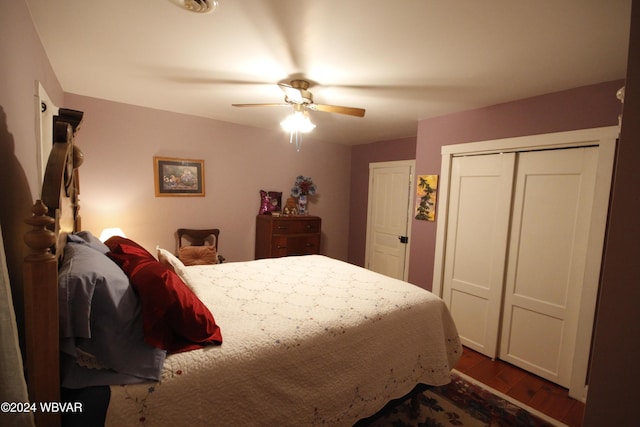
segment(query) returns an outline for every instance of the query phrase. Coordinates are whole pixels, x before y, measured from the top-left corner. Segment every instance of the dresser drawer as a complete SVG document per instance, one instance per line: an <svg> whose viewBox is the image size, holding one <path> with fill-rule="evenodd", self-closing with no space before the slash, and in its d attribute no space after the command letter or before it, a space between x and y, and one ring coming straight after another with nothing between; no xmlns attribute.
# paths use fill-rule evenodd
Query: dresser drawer
<svg viewBox="0 0 640 427"><path fill-rule="evenodd" d="M320 236L318 233L313 235L294 235L288 236L286 235L274 236L272 240L271 254L276 257L302 255L319 254Z"/></svg>
<svg viewBox="0 0 640 427"><path fill-rule="evenodd" d="M272 221L272 234L291 234L314 233L320 232L320 220L312 219L314 220L294 220L296 221L289 220L277 219Z"/></svg>
<svg viewBox="0 0 640 427"><path fill-rule="evenodd" d="M321 218L313 216L287 216L277 217L265 215L258 215L256 222L256 238L255 259L296 255L319 254L321 242Z"/></svg>

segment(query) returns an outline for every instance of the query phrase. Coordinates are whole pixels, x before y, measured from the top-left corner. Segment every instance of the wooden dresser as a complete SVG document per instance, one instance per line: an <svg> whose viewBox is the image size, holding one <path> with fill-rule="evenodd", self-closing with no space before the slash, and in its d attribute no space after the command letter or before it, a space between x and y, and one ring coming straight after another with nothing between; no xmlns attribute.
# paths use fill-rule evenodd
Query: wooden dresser
<svg viewBox="0 0 640 427"><path fill-rule="evenodd" d="M255 259L281 257L285 256L296 255L320 254L321 218L314 216L284 216L258 215L256 219Z"/></svg>

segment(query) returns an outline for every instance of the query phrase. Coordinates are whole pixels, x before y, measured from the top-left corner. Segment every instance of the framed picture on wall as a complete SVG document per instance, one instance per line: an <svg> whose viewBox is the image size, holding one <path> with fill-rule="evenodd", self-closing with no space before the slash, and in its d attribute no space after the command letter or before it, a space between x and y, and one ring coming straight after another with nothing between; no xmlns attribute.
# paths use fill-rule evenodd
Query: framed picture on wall
<svg viewBox="0 0 640 427"><path fill-rule="evenodd" d="M435 221L437 187L438 181L438 175L418 175L416 189L416 211L415 220Z"/></svg>
<svg viewBox="0 0 640 427"><path fill-rule="evenodd" d="M154 161L155 197L172 196L205 196L204 170L204 160L183 159L162 157L155 156Z"/></svg>

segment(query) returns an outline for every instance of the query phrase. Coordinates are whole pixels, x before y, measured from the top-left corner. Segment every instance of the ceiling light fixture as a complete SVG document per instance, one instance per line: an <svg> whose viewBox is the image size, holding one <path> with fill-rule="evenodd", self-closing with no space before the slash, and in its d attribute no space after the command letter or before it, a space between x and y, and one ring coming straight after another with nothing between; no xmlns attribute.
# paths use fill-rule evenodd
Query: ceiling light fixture
<svg viewBox="0 0 640 427"><path fill-rule="evenodd" d="M296 150L300 151L302 140L302 134L307 133L314 129L317 126L311 122L308 111L300 104L293 104L294 109L293 113L283 120L280 124L285 131L290 133L290 142L292 145L295 141Z"/></svg>
<svg viewBox="0 0 640 427"><path fill-rule="evenodd" d="M190 11L198 13L208 13L212 12L217 8L219 1L217 0L178 0L182 7Z"/></svg>

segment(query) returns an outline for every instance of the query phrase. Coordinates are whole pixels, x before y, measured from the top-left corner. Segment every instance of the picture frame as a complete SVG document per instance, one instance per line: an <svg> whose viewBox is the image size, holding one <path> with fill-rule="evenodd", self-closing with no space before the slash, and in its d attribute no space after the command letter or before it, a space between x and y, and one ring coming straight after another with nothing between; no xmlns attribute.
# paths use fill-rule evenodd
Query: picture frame
<svg viewBox="0 0 640 427"><path fill-rule="evenodd" d="M417 175L416 194L416 198L415 219L433 222L435 221L438 180L438 175Z"/></svg>
<svg viewBox="0 0 640 427"><path fill-rule="evenodd" d="M154 156L154 171L155 193L155 197L179 197L190 196L201 197L205 196L205 187L204 160L185 159Z"/></svg>
<svg viewBox="0 0 640 427"><path fill-rule="evenodd" d="M280 213L282 209L282 205L281 200L282 196L282 192L260 190L260 204L259 215L272 215L275 213Z"/></svg>

